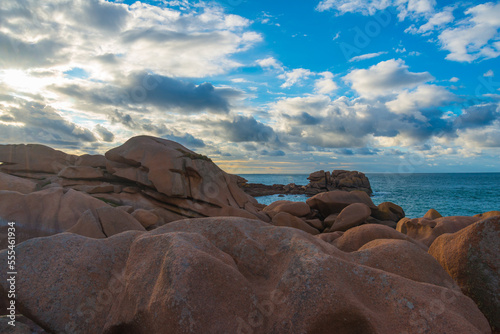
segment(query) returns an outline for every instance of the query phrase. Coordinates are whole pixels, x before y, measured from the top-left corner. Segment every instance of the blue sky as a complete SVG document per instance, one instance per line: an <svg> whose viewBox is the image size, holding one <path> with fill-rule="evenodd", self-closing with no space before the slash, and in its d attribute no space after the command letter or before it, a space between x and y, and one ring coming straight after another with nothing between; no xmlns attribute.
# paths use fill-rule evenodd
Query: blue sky
<svg viewBox="0 0 500 334"><path fill-rule="evenodd" d="M352 169L368 172L500 172L500 1L439 2L431 0L393 0L351 1L338 0L290 1L231 0L209 1L64 1L6 0L0 4L0 143L40 143L72 153L102 153L136 135L146 134L177 141L195 151L209 156L229 173L308 173L315 170Z"/></svg>

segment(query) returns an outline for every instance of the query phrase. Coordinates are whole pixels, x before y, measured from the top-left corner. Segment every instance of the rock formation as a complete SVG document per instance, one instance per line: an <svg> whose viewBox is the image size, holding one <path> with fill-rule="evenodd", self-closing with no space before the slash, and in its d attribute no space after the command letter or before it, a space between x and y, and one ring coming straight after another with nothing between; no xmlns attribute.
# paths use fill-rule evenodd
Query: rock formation
<svg viewBox="0 0 500 334"><path fill-rule="evenodd" d="M246 179L238 177L237 182L240 187L248 194L255 197L279 194L303 194L312 196L322 192L326 192L336 190L350 191L357 190L363 191L370 195L373 193L368 179L363 173L355 171L335 170L331 173L327 171L322 170L311 173L307 179L310 181L306 186L300 186L293 183L286 185L277 184L271 185L248 183Z"/></svg>
<svg viewBox="0 0 500 334"><path fill-rule="evenodd" d="M487 318L495 334L500 333L500 211L492 211L471 217L459 216L443 217L435 210L429 210L424 217L411 219L403 218L397 223L397 230L405 234L416 242L421 243L429 247L428 251L441 265L459 286L464 294L473 299Z"/></svg>
<svg viewBox="0 0 500 334"><path fill-rule="evenodd" d="M390 240L367 244L359 251L345 253L334 246L297 229L275 227L256 220L223 217L184 220L173 222L149 232L130 231L104 239L92 239L68 233L26 241L18 246L18 257L23 259L19 272L17 303L21 312L50 332L107 333L331 333L333 328L336 333L490 333L488 322L472 300L461 293L458 287L432 257L406 241ZM5 272L0 272L0 294L4 296L7 286ZM417 258L412 267L400 268L409 258ZM424 268L430 275L421 275ZM3 250L0 258L6 258Z"/></svg>
<svg viewBox="0 0 500 334"><path fill-rule="evenodd" d="M267 215L259 212L257 201L243 192L237 185L236 177L224 172L207 158L189 150L178 143L148 136L139 136L131 139L121 146L107 152L105 156L95 155L78 156L66 154L42 145L0 145L0 220L16 222L18 230L18 243L33 237L46 236L72 229L86 211L90 210L94 220L93 231L81 232L96 236L99 229L107 236L106 229L117 231L129 230L132 225L124 221L134 222L136 226L151 228L176 220L185 218L215 216L238 216L270 221ZM120 219L115 219L115 214L103 214L123 206L130 207L130 212L122 211L118 212ZM5 239L1 238L0 247L5 247ZM5 224L0 224L0 232L4 232ZM81 225L71 231L81 231Z"/></svg>
<svg viewBox="0 0 500 334"><path fill-rule="evenodd" d="M429 249L429 253L434 256L448 273L460 287L463 293L473 299L490 322L494 331L500 332L500 214L477 222L452 234L443 234L434 241Z"/></svg>
<svg viewBox="0 0 500 334"><path fill-rule="evenodd" d="M6 263L7 221L16 222L17 260L16 305L22 314L17 332L96 333L331 333L333 328L336 333L491 333L490 326L498 332L500 245L498 210L471 217L443 217L433 209L421 218L407 218L402 208L389 201L376 206L371 199L369 182L362 173L342 171L312 173L309 186L283 185L284 192L301 191L313 195L305 202L276 201L266 207L244 192L244 180L219 169L210 159L171 141L141 135L102 155L71 155L40 145L0 145L0 258ZM6 272L0 273L0 307L5 311L8 287ZM0 319L0 329L5 327L5 319Z"/></svg>
<svg viewBox="0 0 500 334"><path fill-rule="evenodd" d="M368 178L362 173L357 171L335 170L332 173L321 170L313 173L308 177L309 183L306 187L306 194L310 195L314 195L321 192L337 190L351 191L356 190L365 191L369 196L373 193Z"/></svg>

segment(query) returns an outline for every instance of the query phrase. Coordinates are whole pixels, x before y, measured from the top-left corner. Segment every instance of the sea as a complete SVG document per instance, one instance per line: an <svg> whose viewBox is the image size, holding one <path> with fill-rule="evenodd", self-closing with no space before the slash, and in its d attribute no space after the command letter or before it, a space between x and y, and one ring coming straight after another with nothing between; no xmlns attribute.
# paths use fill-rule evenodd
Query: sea
<svg viewBox="0 0 500 334"><path fill-rule="evenodd" d="M500 173L414 173L410 174L398 173L365 173L370 182L373 192L372 200L377 205L386 201L395 203L403 208L407 217L414 218L423 216L431 208L435 209L443 216L469 216L493 210L500 211ZM291 175L275 174L240 174L251 183L260 183L268 185L294 183L298 185L305 185L309 182L307 178L310 174L295 174ZM267 205L278 200L305 201L308 197L304 195L273 195L269 196L256 197L258 202Z"/></svg>

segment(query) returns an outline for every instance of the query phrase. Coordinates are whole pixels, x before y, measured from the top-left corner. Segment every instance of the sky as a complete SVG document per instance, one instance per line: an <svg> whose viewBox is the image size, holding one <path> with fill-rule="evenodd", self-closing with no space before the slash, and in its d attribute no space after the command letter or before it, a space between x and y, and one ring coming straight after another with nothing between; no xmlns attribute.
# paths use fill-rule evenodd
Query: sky
<svg viewBox="0 0 500 334"><path fill-rule="evenodd" d="M321 0L298 1L240 0L193 1L1 0L0 5L0 144L39 143L73 154L101 154L136 135L149 135L176 141L194 151L208 156L229 173L308 173L318 170L346 169L367 172L419 173L424 172L500 172L500 1L373 0L369 1Z"/></svg>

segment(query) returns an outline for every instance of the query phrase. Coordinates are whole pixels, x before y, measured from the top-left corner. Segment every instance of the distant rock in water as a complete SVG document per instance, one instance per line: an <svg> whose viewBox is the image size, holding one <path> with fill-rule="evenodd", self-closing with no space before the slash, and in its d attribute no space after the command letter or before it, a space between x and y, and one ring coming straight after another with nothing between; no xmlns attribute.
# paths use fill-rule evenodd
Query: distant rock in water
<svg viewBox="0 0 500 334"><path fill-rule="evenodd" d="M370 196L373 192L370 183L365 174L357 171L335 170L332 173L321 170L313 173L308 177L309 183L306 187L306 194L313 195L322 192L337 190L342 190L346 191L359 190L366 192Z"/></svg>
<svg viewBox="0 0 500 334"><path fill-rule="evenodd" d="M266 185L258 183L247 183L247 180L239 176L237 180L239 186L248 194L254 197L265 196L279 194L304 194L310 196L323 192L338 190L350 191L357 190L363 191L370 195L373 193L369 180L365 174L357 171L335 170L332 172L322 170L311 173L307 179L310 181L306 186L300 186L293 183L285 185L278 184L270 185Z"/></svg>

